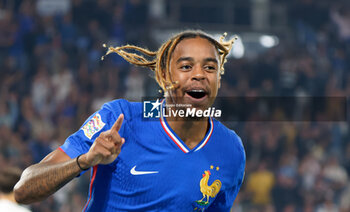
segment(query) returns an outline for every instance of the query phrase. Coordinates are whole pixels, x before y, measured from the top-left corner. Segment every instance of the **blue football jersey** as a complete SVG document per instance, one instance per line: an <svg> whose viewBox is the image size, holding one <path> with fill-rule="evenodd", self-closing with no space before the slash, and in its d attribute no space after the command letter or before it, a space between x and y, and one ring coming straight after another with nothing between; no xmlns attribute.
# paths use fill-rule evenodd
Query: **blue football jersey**
<svg viewBox="0 0 350 212"><path fill-rule="evenodd" d="M121 137L125 138L125 143L122 147L121 152L115 161L107 165L98 165L92 168L88 199L83 211L178 211L229 211L243 181L245 165L245 153L241 140L234 131L227 128L217 120L209 118L210 127L203 140L194 149L189 149L170 127L164 117L151 121L143 120L143 113L142 102L130 102L121 99L107 103L98 111L88 118L81 128L67 139L60 149L72 158L87 152L100 133L111 128L120 114L124 113L124 120L119 133Z"/></svg>

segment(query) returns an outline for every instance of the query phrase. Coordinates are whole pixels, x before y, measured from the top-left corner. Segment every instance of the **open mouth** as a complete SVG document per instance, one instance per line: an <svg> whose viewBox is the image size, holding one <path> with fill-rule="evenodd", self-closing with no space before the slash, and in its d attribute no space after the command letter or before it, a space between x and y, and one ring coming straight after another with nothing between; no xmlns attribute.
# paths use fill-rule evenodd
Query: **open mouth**
<svg viewBox="0 0 350 212"><path fill-rule="evenodd" d="M185 92L191 97L195 99L199 99L197 100L204 98L206 95L207 97L207 92L204 90L192 90Z"/></svg>

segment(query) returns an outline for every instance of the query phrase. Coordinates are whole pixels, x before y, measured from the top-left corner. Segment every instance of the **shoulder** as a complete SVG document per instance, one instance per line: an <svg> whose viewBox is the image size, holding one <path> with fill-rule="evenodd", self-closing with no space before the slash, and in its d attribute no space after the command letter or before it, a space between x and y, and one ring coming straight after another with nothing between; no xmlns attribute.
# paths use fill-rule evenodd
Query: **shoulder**
<svg viewBox="0 0 350 212"><path fill-rule="evenodd" d="M112 113L115 117L116 119L122 112L124 115L125 119L132 119L132 118L142 114L142 103L140 102L131 102L127 100L123 99L117 99L106 103L103 105L101 110L107 110Z"/></svg>
<svg viewBox="0 0 350 212"><path fill-rule="evenodd" d="M234 130L230 129L223 124L219 121L214 119L214 125L216 126L217 134L222 138L222 142L225 142L228 149L232 150L237 154L245 161L245 152L243 143L241 139L237 133Z"/></svg>
<svg viewBox="0 0 350 212"><path fill-rule="evenodd" d="M236 180L233 181L239 188L241 184L244 177L244 173L246 161L246 156L242 140L234 130L228 128L223 124L216 120L214 124L216 128L216 137L219 141L215 143L221 146L221 151L225 157L225 161L228 163L231 168L232 174Z"/></svg>
<svg viewBox="0 0 350 212"><path fill-rule="evenodd" d="M103 108L107 108L112 111L118 111L120 110L124 112L128 112L128 113L132 112L132 110L136 109L136 108L141 106L141 102L131 102L127 100L123 99L116 99L109 102L107 102L101 107Z"/></svg>

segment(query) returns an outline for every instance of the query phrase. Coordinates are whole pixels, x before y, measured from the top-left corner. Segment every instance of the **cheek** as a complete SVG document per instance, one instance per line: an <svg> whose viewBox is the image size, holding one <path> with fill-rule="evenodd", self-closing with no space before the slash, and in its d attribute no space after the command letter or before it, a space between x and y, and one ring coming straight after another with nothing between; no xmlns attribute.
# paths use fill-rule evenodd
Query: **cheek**
<svg viewBox="0 0 350 212"><path fill-rule="evenodd" d="M173 81L176 81L180 79L180 77L181 77L179 72L174 65L171 64L170 66L169 73L170 71L170 75Z"/></svg>
<svg viewBox="0 0 350 212"><path fill-rule="evenodd" d="M173 81L178 81L181 85L186 82L187 79L189 79L189 73L185 72L176 71L176 70L170 73L172 73L171 77L172 76Z"/></svg>
<svg viewBox="0 0 350 212"><path fill-rule="evenodd" d="M209 83L211 83L213 88L215 87L218 88L220 87L220 77L217 75L213 75L210 79L211 82Z"/></svg>
<svg viewBox="0 0 350 212"><path fill-rule="evenodd" d="M222 87L221 86L221 75L219 75L218 80L218 88Z"/></svg>
<svg viewBox="0 0 350 212"><path fill-rule="evenodd" d="M218 90L220 87L220 77L216 76L213 76L210 80L210 85L212 94L210 95L215 96L216 96L218 92Z"/></svg>

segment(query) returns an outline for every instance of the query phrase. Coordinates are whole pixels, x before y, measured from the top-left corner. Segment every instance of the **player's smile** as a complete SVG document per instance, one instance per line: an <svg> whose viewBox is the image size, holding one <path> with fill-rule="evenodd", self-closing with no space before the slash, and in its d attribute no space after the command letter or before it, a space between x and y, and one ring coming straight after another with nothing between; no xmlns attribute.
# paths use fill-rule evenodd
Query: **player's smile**
<svg viewBox="0 0 350 212"><path fill-rule="evenodd" d="M207 100L211 89L206 86L199 86L194 85L187 88L185 89L184 93L184 97L185 97L189 99L188 101L194 102L198 104L199 104Z"/></svg>

